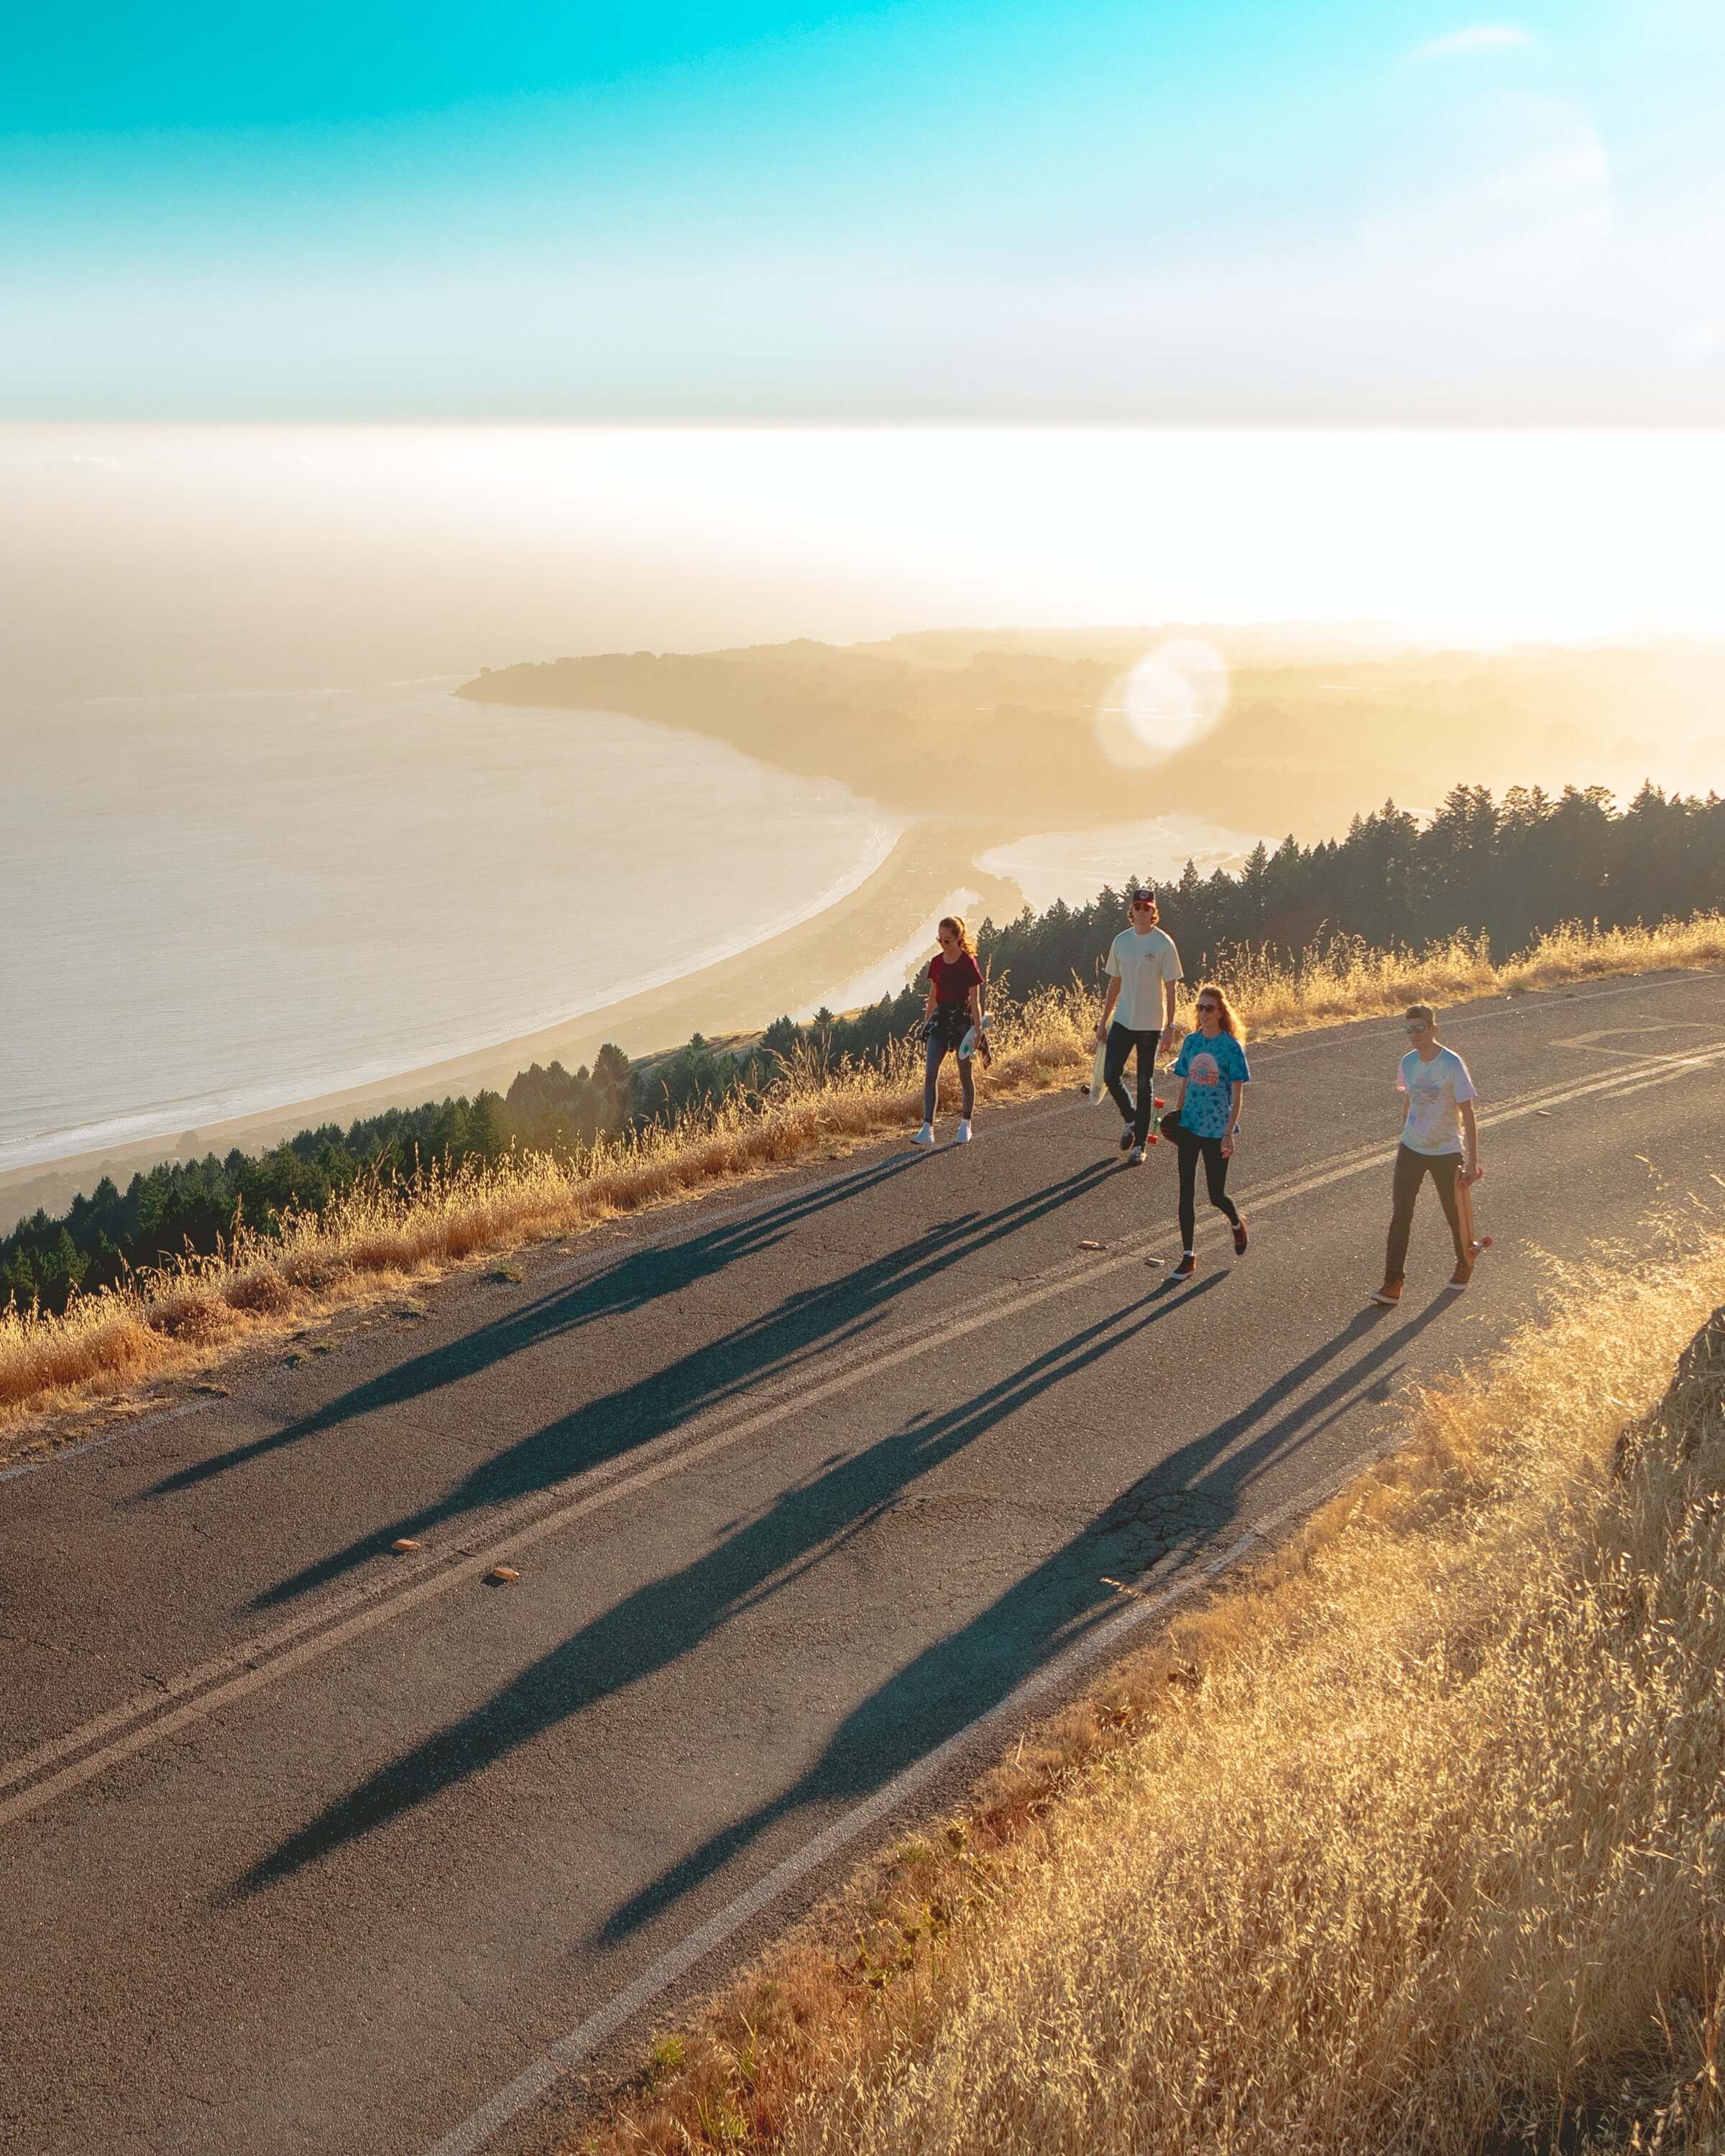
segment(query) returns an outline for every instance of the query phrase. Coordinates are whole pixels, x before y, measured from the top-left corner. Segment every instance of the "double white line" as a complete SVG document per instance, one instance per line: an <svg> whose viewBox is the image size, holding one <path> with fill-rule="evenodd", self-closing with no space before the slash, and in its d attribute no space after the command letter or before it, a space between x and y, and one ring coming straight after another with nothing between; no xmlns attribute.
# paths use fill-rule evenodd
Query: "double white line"
<svg viewBox="0 0 1725 2156"><path fill-rule="evenodd" d="M74 1790L117 1763L465 1584L589 1517L827 1400L983 1329L1138 1265L1166 1231L1141 1235L980 1296L937 1328L916 1320L880 1338L824 1353L812 1381L806 1370L753 1387L746 1397L697 1413L621 1460L591 1468L495 1511L485 1524L484 1538L403 1558L381 1571L0 1765L0 1827ZM1725 1062L1725 1045L1674 1058L1654 1075L1639 1069L1527 1091L1483 1113L1481 1126L1493 1128L1572 1102L1632 1093ZM1393 1161L1395 1147L1374 1142L1276 1178L1250 1193L1254 1216Z"/></svg>

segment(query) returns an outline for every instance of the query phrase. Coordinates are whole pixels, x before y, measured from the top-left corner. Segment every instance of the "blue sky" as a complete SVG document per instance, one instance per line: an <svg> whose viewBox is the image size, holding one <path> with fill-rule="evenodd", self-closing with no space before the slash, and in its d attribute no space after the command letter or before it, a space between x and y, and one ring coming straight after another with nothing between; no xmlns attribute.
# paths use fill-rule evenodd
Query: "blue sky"
<svg viewBox="0 0 1725 2156"><path fill-rule="evenodd" d="M499 4L101 5L15 18L0 84L0 414L19 418L889 418L1690 423L1725 422L1725 12L1712 0L1637 0L1496 12L1393 4L1065 7L957 0L866 9L791 3L639 8Z"/></svg>

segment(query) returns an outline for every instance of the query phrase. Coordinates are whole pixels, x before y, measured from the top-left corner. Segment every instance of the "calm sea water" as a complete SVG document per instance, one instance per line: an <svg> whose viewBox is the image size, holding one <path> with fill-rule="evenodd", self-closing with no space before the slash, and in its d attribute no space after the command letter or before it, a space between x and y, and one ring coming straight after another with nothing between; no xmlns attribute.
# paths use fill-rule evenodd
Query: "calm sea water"
<svg viewBox="0 0 1725 2156"><path fill-rule="evenodd" d="M627 716L478 707L430 683L387 692L127 698L0 712L0 1167L190 1129L226 1116L286 1104L500 1041L683 973L808 917L864 880L891 850L897 829L885 813L834 782L811 782L768 767L716 742Z"/></svg>

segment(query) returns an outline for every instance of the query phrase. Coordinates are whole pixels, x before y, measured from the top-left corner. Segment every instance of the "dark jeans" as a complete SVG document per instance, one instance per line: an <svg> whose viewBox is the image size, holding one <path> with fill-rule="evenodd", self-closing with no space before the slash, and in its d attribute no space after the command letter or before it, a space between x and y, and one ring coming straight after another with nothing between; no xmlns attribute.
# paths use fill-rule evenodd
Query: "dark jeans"
<svg viewBox="0 0 1725 2156"><path fill-rule="evenodd" d="M1204 1158L1209 1200L1234 1225L1239 1224L1239 1212L1224 1189L1230 1158L1223 1154L1219 1137L1200 1137L1183 1130L1176 1133L1179 1179L1178 1217L1183 1250L1192 1250L1195 1232L1195 1182L1199 1158Z"/></svg>
<svg viewBox="0 0 1725 2156"><path fill-rule="evenodd" d="M1385 1281L1402 1281L1414 1208L1424 1178L1430 1173L1451 1232L1457 1262L1462 1262L1466 1257L1457 1194L1457 1178L1462 1164L1461 1154L1425 1155L1403 1145L1399 1147L1394 1164L1392 1219L1389 1232L1385 1265Z"/></svg>
<svg viewBox="0 0 1725 2156"><path fill-rule="evenodd" d="M1134 1030L1112 1023L1107 1034L1104 1075L1106 1088L1125 1122L1132 1126L1137 1146L1142 1147L1147 1142L1153 1111L1155 1056L1161 1029ZM1136 1107L1120 1081L1133 1050L1137 1050L1137 1101Z"/></svg>
<svg viewBox="0 0 1725 2156"><path fill-rule="evenodd" d="M936 1111L939 1070L942 1060L948 1052L955 1053L936 1031L927 1040L923 1100L924 1122L933 1122ZM974 1106L973 1057L957 1058L961 1086L963 1117L968 1120L972 1116Z"/></svg>

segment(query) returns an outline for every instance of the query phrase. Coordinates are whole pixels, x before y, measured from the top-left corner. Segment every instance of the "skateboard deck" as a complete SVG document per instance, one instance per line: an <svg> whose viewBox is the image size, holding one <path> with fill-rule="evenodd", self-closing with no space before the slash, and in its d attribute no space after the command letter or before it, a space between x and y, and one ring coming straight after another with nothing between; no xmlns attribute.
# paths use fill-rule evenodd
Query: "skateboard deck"
<svg viewBox="0 0 1725 2156"><path fill-rule="evenodd" d="M1492 1245L1493 1239L1489 1234L1481 1237L1476 1232L1472 1198L1472 1185L1458 1174L1456 1183L1458 1208L1464 1240L1471 1258L1475 1259Z"/></svg>

